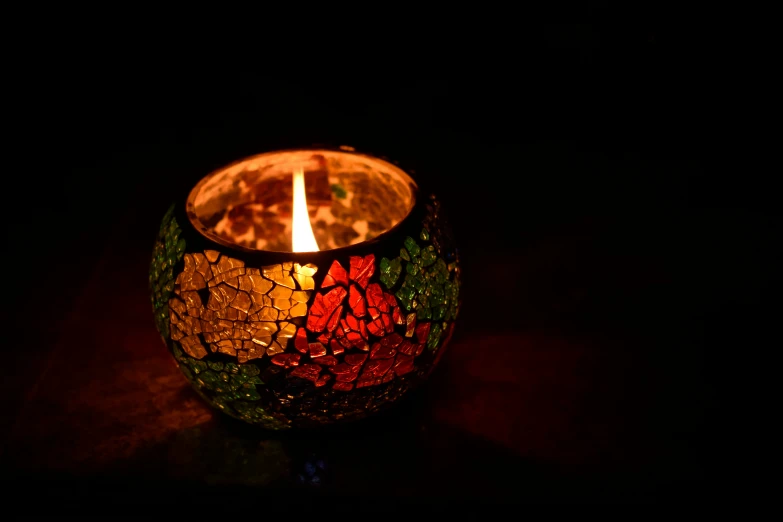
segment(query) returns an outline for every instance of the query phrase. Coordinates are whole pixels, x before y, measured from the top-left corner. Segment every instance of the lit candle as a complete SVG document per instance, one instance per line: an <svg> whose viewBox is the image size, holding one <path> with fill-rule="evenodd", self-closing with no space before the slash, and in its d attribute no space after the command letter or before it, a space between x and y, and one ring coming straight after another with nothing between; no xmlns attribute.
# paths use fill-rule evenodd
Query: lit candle
<svg viewBox="0 0 783 522"><path fill-rule="evenodd" d="M310 252L319 250L311 227L306 198L304 178L304 173L303 168L299 167L294 170L293 177L293 206L292 229L292 243L294 252Z"/></svg>
<svg viewBox="0 0 783 522"><path fill-rule="evenodd" d="M361 417L393 403L426 378L439 361L452 334L459 309L460 271L456 251L437 199L422 192L407 172L383 159L342 148L281 151L255 155L207 175L173 205L162 221L150 269L152 303L158 330L186 376L208 402L231 416L272 429L316 425Z"/></svg>

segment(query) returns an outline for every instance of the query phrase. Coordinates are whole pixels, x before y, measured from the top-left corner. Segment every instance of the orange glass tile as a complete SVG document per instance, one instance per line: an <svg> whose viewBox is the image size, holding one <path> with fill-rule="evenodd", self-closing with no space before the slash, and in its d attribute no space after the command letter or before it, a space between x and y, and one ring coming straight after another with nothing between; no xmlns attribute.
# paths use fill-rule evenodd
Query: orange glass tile
<svg viewBox="0 0 783 522"><path fill-rule="evenodd" d="M407 315L405 320L406 324L406 330L405 337L412 337L414 334L414 330L416 326L416 313L411 313Z"/></svg>
<svg viewBox="0 0 783 522"><path fill-rule="evenodd" d="M235 298L231 302L231 307L247 312L252 304L251 299L248 293L242 291L238 291Z"/></svg>
<svg viewBox="0 0 783 522"><path fill-rule="evenodd" d="M293 276L299 284L299 285L302 290L315 290L314 281L313 277L317 270L316 266L311 264L307 264L303 266L296 263L293 264Z"/></svg>

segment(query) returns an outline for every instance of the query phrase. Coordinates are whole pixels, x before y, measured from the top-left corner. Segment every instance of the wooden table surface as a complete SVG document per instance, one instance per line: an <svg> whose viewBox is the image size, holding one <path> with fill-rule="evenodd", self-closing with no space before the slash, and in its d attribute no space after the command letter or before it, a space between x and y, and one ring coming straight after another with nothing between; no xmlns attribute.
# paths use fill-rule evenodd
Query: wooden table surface
<svg viewBox="0 0 783 522"><path fill-rule="evenodd" d="M64 502L98 491L108 500L129 489L163 502L173 490L183 499L203 496L324 493L364 498L391 497L450 500L639 500L691 498L702 484L704 448L700 443L710 393L704 372L703 296L694 274L705 272L687 251L692 232L701 227L704 217L693 213L627 221L577 212L555 223L524 225L527 235L510 244L504 235L510 228L488 229L469 213L453 213L462 247L465 279L460 321L448 353L426 387L386 414L354 424L299 434L269 434L230 420L207 407L189 386L160 341L151 317L146 276L151 238L168 194L154 195L142 184L106 222L106 239L90 249L93 237L82 238L85 253L61 265L58 277L67 272L82 283L70 296L51 296L60 313L36 325L47 349L22 361L8 388L17 390L2 466L18 487L45 488Z"/></svg>

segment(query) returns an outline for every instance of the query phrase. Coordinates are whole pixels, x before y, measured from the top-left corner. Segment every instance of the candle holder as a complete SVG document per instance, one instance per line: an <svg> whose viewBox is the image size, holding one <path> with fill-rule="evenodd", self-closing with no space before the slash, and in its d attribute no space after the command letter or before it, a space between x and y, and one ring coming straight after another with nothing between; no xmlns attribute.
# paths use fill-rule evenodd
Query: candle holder
<svg viewBox="0 0 783 522"><path fill-rule="evenodd" d="M439 200L421 190L409 173L387 160L342 147L336 149L316 148L270 152L249 157L205 176L165 213L154 248L149 276L156 327L183 373L206 402L235 418L270 429L314 426L363 417L391 405L424 380L439 361L452 334L459 307L460 268L456 249Z"/></svg>

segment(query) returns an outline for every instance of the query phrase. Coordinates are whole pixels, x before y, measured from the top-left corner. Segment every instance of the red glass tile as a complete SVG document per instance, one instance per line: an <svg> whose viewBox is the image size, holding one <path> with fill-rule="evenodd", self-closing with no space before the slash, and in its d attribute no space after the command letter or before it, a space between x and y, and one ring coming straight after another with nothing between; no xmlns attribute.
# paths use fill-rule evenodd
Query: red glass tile
<svg viewBox="0 0 783 522"><path fill-rule="evenodd" d="M378 343L376 343L370 352L370 359L386 359L393 358L397 351L393 348L388 346L383 346Z"/></svg>
<svg viewBox="0 0 783 522"><path fill-rule="evenodd" d="M317 337L317 340L321 343L325 345L329 345L330 335L327 333L323 333Z"/></svg>
<svg viewBox="0 0 783 522"><path fill-rule="evenodd" d="M361 336L361 334L357 331L351 331L346 334L346 338L350 344L350 345L355 347L359 347L365 343L365 340Z"/></svg>
<svg viewBox="0 0 783 522"><path fill-rule="evenodd" d="M327 374L322 374L315 383L315 386L318 387L324 386L331 378L331 375Z"/></svg>
<svg viewBox="0 0 783 522"><path fill-rule="evenodd" d="M357 381L356 384L356 389L374 385L376 380L374 376L370 375L366 376L364 376Z"/></svg>
<svg viewBox="0 0 783 522"><path fill-rule="evenodd" d="M406 339L396 348L399 353L412 356L415 351L415 346L411 342Z"/></svg>
<svg viewBox="0 0 783 522"><path fill-rule="evenodd" d="M350 279L358 283L361 288L366 288L370 278L373 274L375 269L375 258L373 254L370 254L364 257L354 256L350 257L350 270L349 275Z"/></svg>
<svg viewBox="0 0 783 522"><path fill-rule="evenodd" d="M382 383L386 383L394 379L395 375L395 372L389 372L385 374L382 379Z"/></svg>
<svg viewBox="0 0 783 522"><path fill-rule="evenodd" d="M300 355L295 353L276 354L271 360L273 364L287 368L298 365L299 363Z"/></svg>
<svg viewBox="0 0 783 522"><path fill-rule="evenodd" d="M319 342L315 343L309 343L309 350L311 358L321 357L326 355L327 351L325 346Z"/></svg>
<svg viewBox="0 0 783 522"><path fill-rule="evenodd" d="M387 359L383 359L379 360L379 366L375 370L375 374L378 376L382 376L386 374L393 365L396 359L393 358L389 358Z"/></svg>
<svg viewBox="0 0 783 522"><path fill-rule="evenodd" d="M342 313L343 307L342 305L339 305L332 314L328 322L326 327L328 332L333 332L337 326L339 322L340 317Z"/></svg>
<svg viewBox="0 0 783 522"><path fill-rule="evenodd" d="M345 356L344 360L346 364L353 366L361 365L367 358L367 354L350 354Z"/></svg>
<svg viewBox="0 0 783 522"><path fill-rule="evenodd" d="M350 288L348 301L353 313L357 317L362 317L367 313L366 306L366 302L364 297L361 292L356 285L351 285Z"/></svg>
<svg viewBox="0 0 783 522"><path fill-rule="evenodd" d="M414 346L416 346L416 349L415 356L420 356L423 351L425 345L423 344L418 344Z"/></svg>
<svg viewBox="0 0 783 522"><path fill-rule="evenodd" d="M321 365L329 366L333 366L337 364L338 362L336 358L331 355L324 355L326 356L319 357L315 362Z"/></svg>
<svg viewBox="0 0 783 522"><path fill-rule="evenodd" d="M359 330L362 337L366 340L368 339L368 332L366 323L364 320L360 320L362 321L359 321L359 325L360 329Z"/></svg>
<svg viewBox="0 0 783 522"><path fill-rule="evenodd" d="M309 311L307 321L307 329L314 332L321 332L326 326L328 321L333 313L341 304L348 292L342 287L336 287L324 295L316 294L315 300Z"/></svg>
<svg viewBox="0 0 783 522"><path fill-rule="evenodd" d="M415 328L416 337L419 343L426 343L430 331L431 323L429 322L423 322L418 324Z"/></svg>
<svg viewBox="0 0 783 522"><path fill-rule="evenodd" d="M368 311L372 319L377 319L380 315L380 311L375 307L368 307Z"/></svg>
<svg viewBox="0 0 783 522"><path fill-rule="evenodd" d="M349 283L348 278L348 274L339 262L334 260L320 288L325 288L339 284L347 287Z"/></svg>
<svg viewBox="0 0 783 522"><path fill-rule="evenodd" d="M332 339L329 344L333 355L339 355L344 352L344 348L334 339Z"/></svg>
<svg viewBox="0 0 783 522"><path fill-rule="evenodd" d="M403 341L403 337L396 333L391 334L386 336L379 341L381 345L390 347L394 348L400 345Z"/></svg>
<svg viewBox="0 0 783 522"><path fill-rule="evenodd" d="M377 283L373 283L368 286L366 292L367 300L367 304L369 307L376 308L381 312L390 312L390 305L384 297L383 289Z"/></svg>
<svg viewBox="0 0 783 522"><path fill-rule="evenodd" d="M340 391L349 391L353 389L353 384L351 383L337 382L333 385L333 389Z"/></svg>
<svg viewBox="0 0 783 522"><path fill-rule="evenodd" d="M304 328L299 328L296 333L294 341L294 345L297 350L302 353L307 353L308 349L308 344L307 333Z"/></svg>
<svg viewBox="0 0 783 522"><path fill-rule="evenodd" d="M329 367L329 371L334 374L338 374L351 373L353 372L353 367L346 363L340 363L334 366Z"/></svg>
<svg viewBox="0 0 783 522"><path fill-rule="evenodd" d="M410 372L414 370L414 360L413 356L402 354L404 353L398 353L395 360L394 367L394 372L399 376L403 375Z"/></svg>
<svg viewBox="0 0 783 522"><path fill-rule="evenodd" d="M383 321L379 318L367 325L368 332L372 334L379 337L383 336L384 334Z"/></svg>
<svg viewBox="0 0 783 522"><path fill-rule="evenodd" d="M358 375L358 372L352 372L354 371L347 373L336 374L335 376L335 380L339 382L351 382L357 379Z"/></svg>
<svg viewBox="0 0 783 522"><path fill-rule="evenodd" d="M382 313L381 318L386 333L391 334L394 330L394 324L391 317L390 313Z"/></svg>
<svg viewBox="0 0 783 522"><path fill-rule="evenodd" d="M362 374L363 377L366 374L373 373L379 368L381 364L381 360L370 360L364 367L364 371Z"/></svg>
<svg viewBox="0 0 783 522"><path fill-rule="evenodd" d="M353 331L358 332L360 329L359 325L359 321L352 313L347 313L344 322L342 325L346 332Z"/></svg>
<svg viewBox="0 0 783 522"><path fill-rule="evenodd" d="M401 312L399 307L394 307L393 310L393 319L395 323L396 324L400 325L405 324L405 317Z"/></svg>
<svg viewBox="0 0 783 522"><path fill-rule="evenodd" d="M295 377L306 379L314 382L317 381L319 375L321 370L321 366L314 364L303 364L293 370L289 375Z"/></svg>

